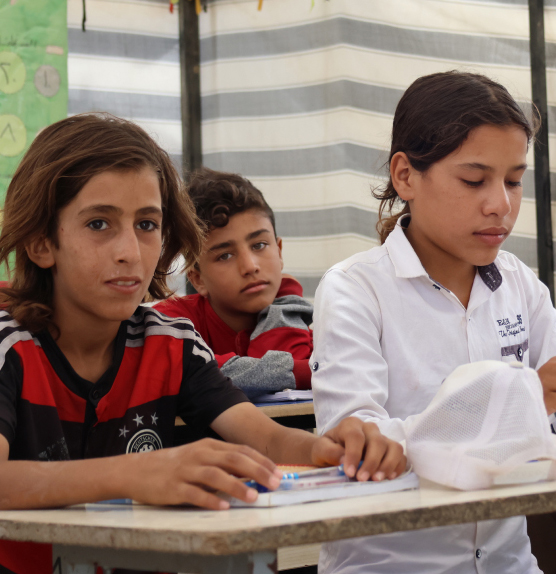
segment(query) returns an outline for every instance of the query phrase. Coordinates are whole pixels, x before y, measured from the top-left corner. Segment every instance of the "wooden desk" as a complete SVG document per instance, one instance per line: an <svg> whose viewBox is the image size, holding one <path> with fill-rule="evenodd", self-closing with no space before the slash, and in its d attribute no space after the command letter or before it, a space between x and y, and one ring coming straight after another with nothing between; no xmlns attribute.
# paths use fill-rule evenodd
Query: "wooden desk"
<svg viewBox="0 0 556 574"><path fill-rule="evenodd" d="M57 510L0 512L0 538L54 543L54 557L59 557L64 565L80 565L79 574L93 574L93 570L86 565L96 562L104 566L208 574L227 572L238 574L268 574L276 571L276 548L333 540L521 515L556 511L556 482L469 492L453 491L423 480L421 489L417 490L287 507L252 509L237 509L221 512L136 506L90 505Z"/></svg>

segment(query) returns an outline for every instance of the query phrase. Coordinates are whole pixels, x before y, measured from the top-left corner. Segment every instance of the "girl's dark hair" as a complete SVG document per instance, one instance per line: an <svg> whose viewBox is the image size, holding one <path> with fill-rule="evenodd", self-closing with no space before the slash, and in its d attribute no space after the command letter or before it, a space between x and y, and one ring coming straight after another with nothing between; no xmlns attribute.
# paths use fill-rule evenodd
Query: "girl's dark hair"
<svg viewBox="0 0 556 574"><path fill-rule="evenodd" d="M25 329L36 332L48 327L56 329L52 319L53 281L51 269L41 269L29 259L25 246L37 238L47 237L57 246L58 213L71 202L92 177L107 171L137 171L150 166L158 176L163 214L161 255L148 291L154 299L163 299L171 293L165 280L171 265L178 254L183 254L187 262L193 263L199 255L202 245L202 233L184 185L166 152L160 148L144 130L135 124L108 114L82 114L62 120L46 128L38 134L20 164L7 190L0 239L0 260L10 272L11 286L0 290L2 305Z"/></svg>
<svg viewBox="0 0 556 574"><path fill-rule="evenodd" d="M533 105L533 127L507 90L500 84L483 75L464 72L451 71L423 76L409 86L398 103L394 116L391 147L388 164L397 152L404 152L415 170L424 173L435 163L459 148L473 129L482 125L505 126L515 125L522 128L530 142L539 126L538 114ZM377 229L382 244L394 228L399 217L409 212L409 205L399 197L390 177L386 186L383 190L373 190L373 196L381 201ZM399 201L403 207L392 216L392 210Z"/></svg>
<svg viewBox="0 0 556 574"><path fill-rule="evenodd" d="M189 195L193 202L198 217L206 225L208 229L226 226L233 215L252 209L257 209L264 213L270 220L275 232L275 215L260 191L248 180L238 174L215 171L206 167L202 167L191 174L188 186Z"/></svg>

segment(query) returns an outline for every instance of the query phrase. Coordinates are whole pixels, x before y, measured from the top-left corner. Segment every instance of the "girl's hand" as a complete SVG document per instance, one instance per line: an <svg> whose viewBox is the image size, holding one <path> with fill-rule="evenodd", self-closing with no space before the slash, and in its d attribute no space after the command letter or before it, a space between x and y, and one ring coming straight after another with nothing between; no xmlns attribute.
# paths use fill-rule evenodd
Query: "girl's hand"
<svg viewBox="0 0 556 574"><path fill-rule="evenodd" d="M556 357L551 357L543 366L538 369L537 373L541 381L543 388L544 399L546 410L549 415L556 412Z"/></svg>
<svg viewBox="0 0 556 574"><path fill-rule="evenodd" d="M398 476L405 471L407 461L400 444L383 436L375 423L364 423L356 417L348 417L335 427L320 438L315 444L312 451L313 464L320 466L343 464L345 472L350 477L355 477L362 482L370 478L379 481L385 478L392 479ZM357 470L360 461L362 461L361 467Z"/></svg>
<svg viewBox="0 0 556 574"><path fill-rule="evenodd" d="M146 453L128 455L130 466L123 479L127 484L128 497L142 503L161 505L189 504L215 510L229 508L229 503L218 497L213 491L220 491L246 502L253 502L257 497L257 491L248 487L237 476L252 479L272 490L279 485L282 474L270 460L250 447L231 444L211 439L204 439L187 445Z"/></svg>

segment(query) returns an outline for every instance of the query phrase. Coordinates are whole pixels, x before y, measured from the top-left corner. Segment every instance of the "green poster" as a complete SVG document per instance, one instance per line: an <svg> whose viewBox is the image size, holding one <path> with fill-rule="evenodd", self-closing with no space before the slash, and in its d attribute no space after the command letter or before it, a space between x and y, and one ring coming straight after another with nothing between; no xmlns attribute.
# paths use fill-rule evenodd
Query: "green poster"
<svg viewBox="0 0 556 574"><path fill-rule="evenodd" d="M0 206L3 205L6 190L12 175L28 147L38 132L46 126L67 116L67 0L0 0Z"/></svg>

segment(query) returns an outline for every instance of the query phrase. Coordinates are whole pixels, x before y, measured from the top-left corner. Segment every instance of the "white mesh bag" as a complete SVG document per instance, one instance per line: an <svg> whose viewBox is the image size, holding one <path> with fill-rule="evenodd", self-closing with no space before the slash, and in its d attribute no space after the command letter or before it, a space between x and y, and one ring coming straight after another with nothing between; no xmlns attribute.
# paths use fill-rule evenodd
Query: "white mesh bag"
<svg viewBox="0 0 556 574"><path fill-rule="evenodd" d="M543 459L556 460L556 436L551 433L543 399L543 391L537 372L518 363L505 363L497 361L483 361L460 366L446 378L439 391L425 410L411 421L407 433L407 454L415 472L420 476L438 483L464 490L486 488L505 481L499 479L521 468L522 476L535 466L528 462ZM545 469L554 469L555 464L543 463ZM535 481L535 472L531 476L529 481Z"/></svg>

